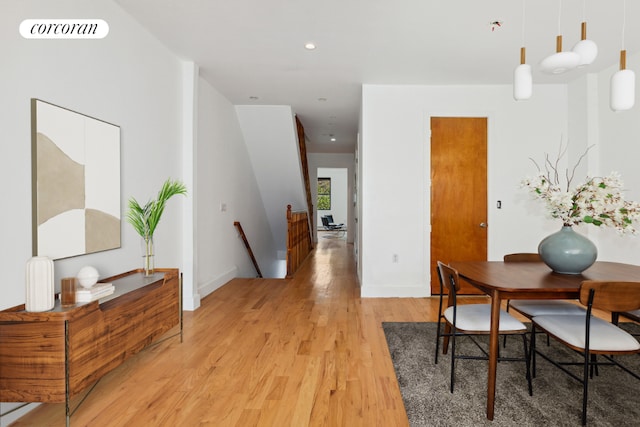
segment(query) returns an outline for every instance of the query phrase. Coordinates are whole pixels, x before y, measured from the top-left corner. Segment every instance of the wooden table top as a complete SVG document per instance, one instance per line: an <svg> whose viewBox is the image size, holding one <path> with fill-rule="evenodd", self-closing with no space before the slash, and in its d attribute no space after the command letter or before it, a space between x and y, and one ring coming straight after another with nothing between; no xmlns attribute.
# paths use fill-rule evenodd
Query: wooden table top
<svg viewBox="0 0 640 427"><path fill-rule="evenodd" d="M552 272L546 264L534 262L473 261L457 261L449 264L458 271L460 276L486 292L498 290L503 293L526 294L534 298L538 295L549 297L554 293L576 295L582 281L589 280L640 281L640 266L613 262L597 262L581 274L573 275Z"/></svg>

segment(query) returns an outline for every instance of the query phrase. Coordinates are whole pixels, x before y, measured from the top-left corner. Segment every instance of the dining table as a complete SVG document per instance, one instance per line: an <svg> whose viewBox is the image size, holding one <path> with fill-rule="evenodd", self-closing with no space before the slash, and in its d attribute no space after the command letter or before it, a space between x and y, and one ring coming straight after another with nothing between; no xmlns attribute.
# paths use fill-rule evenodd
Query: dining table
<svg viewBox="0 0 640 427"><path fill-rule="evenodd" d="M636 265L614 262L598 261L580 274L563 274L554 272L543 262L466 261L465 261L453 261L448 264L457 271L460 277L490 297L491 301L491 324L490 328L486 417L492 421L494 416L499 340L499 324L501 304L502 300L529 299L578 299L581 282L587 280L640 281L640 266Z"/></svg>

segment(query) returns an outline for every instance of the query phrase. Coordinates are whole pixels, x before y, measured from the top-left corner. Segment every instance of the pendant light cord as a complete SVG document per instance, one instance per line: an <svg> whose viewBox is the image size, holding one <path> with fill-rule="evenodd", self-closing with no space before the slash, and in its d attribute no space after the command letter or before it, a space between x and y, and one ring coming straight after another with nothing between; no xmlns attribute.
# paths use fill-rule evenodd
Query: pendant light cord
<svg viewBox="0 0 640 427"><path fill-rule="evenodd" d="M622 43L621 50L625 50L624 46L625 44L625 37L626 17L626 0L623 0L623 14L622 33L622 38L621 36Z"/></svg>
<svg viewBox="0 0 640 427"><path fill-rule="evenodd" d="M526 8L526 0L522 0L522 32L521 36L522 44L521 44L524 48L525 44L525 36Z"/></svg>
<svg viewBox="0 0 640 427"><path fill-rule="evenodd" d="M561 23L562 5L562 0L559 1L558 21L558 33L559 35L562 34L561 27Z"/></svg>

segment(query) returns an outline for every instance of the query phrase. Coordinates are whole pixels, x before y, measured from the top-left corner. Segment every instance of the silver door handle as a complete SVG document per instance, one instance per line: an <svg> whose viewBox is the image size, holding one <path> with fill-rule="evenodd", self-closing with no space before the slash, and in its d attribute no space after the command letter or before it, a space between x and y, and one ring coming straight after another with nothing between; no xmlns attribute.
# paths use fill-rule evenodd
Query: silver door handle
<svg viewBox="0 0 640 427"><path fill-rule="evenodd" d="M480 222L480 227L482 228L486 228L488 227L487 223L483 222L481 224Z"/></svg>

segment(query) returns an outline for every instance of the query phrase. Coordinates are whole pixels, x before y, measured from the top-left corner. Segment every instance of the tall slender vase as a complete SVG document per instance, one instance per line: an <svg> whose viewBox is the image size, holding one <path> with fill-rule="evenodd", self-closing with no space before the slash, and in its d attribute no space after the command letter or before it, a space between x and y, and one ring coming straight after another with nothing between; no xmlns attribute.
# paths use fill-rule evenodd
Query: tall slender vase
<svg viewBox="0 0 640 427"><path fill-rule="evenodd" d="M154 273L154 248L153 237L149 237L147 238L143 238L142 242L143 264L144 276L152 276Z"/></svg>
<svg viewBox="0 0 640 427"><path fill-rule="evenodd" d="M550 235L541 241L538 247L538 251L543 261L555 272L565 274L579 274L590 267L597 260L597 249L594 243L584 236L574 231L571 226L563 226L559 231Z"/></svg>

